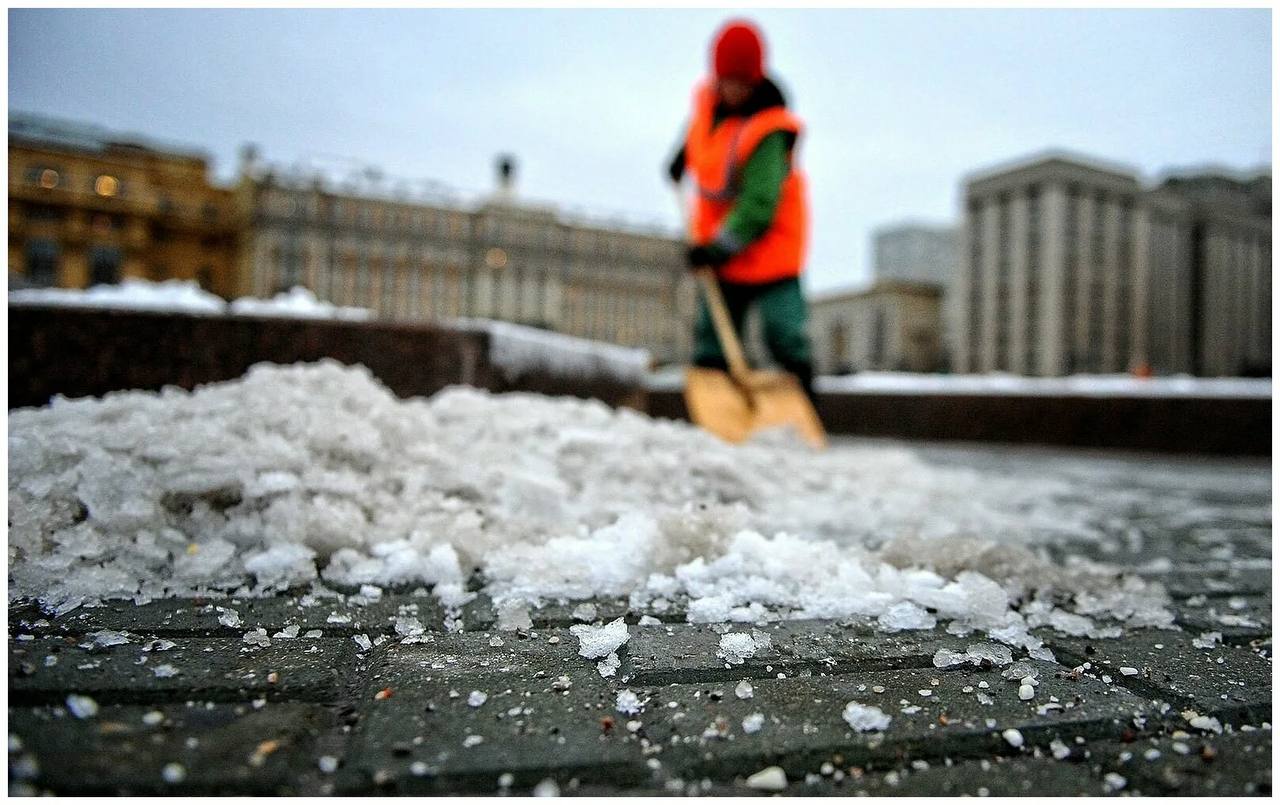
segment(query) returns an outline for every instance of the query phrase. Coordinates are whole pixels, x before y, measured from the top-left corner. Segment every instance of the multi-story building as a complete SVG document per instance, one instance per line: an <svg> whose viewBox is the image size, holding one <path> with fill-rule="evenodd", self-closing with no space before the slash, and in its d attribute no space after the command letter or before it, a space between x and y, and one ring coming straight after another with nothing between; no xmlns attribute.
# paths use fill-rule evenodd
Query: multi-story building
<svg viewBox="0 0 1280 805"><path fill-rule="evenodd" d="M954 226L901 223L880 228L872 235L872 275L874 280L893 279L909 282L937 285L942 291L941 314L941 336L944 364L955 350L955 332L958 326L959 313L954 288L960 269L959 234Z"/></svg>
<svg viewBox="0 0 1280 805"><path fill-rule="evenodd" d="M297 284L336 304L372 308L379 317L428 320L461 317L495 318L586 338L647 348L659 362L684 360L690 348L696 289L683 265L682 241L661 231L566 217L553 208L521 202L511 193L509 163L497 193L472 206L444 197L425 199L287 178L260 167L250 153L242 167L238 197L248 219L240 258L246 293L265 297Z"/></svg>
<svg viewBox="0 0 1280 805"><path fill-rule="evenodd" d="M1245 183L1220 176L1174 180L1154 189L1143 188L1132 171L1079 157L1052 154L973 176L965 183L962 267L956 289L960 324L956 332L955 368L963 372L1005 371L1030 375L1124 372L1144 365L1161 372L1228 374L1269 369L1270 259L1269 175Z"/></svg>
<svg viewBox="0 0 1280 805"><path fill-rule="evenodd" d="M941 314L942 288L936 284L883 279L865 289L816 295L810 300L809 327L816 371L825 374L841 374L853 371L880 370L931 372L941 369Z"/></svg>
<svg viewBox="0 0 1280 805"><path fill-rule="evenodd" d="M132 136L118 136L103 129L31 115L12 114L9 123L9 279L11 285L81 288L91 285L116 283L125 276L152 279L182 278L198 280L202 286L224 296L234 293L236 282L233 272L237 222L230 193L209 183L207 158L201 153Z"/></svg>
<svg viewBox="0 0 1280 805"><path fill-rule="evenodd" d="M875 280L888 279L930 284L946 287L957 274L959 266L958 234L953 227L905 223L882 227L872 234L872 275Z"/></svg>

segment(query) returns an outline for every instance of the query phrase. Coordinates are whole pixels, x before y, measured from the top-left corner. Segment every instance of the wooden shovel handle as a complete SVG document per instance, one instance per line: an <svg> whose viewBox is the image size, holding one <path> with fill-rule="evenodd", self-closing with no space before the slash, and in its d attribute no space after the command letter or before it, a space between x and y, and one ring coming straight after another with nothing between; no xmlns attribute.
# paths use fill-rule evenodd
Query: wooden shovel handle
<svg viewBox="0 0 1280 805"><path fill-rule="evenodd" d="M695 272L704 292L716 334L725 354L731 376L741 384L745 384L750 372L741 344L734 327L717 278L713 268L701 267Z"/></svg>
<svg viewBox="0 0 1280 805"><path fill-rule="evenodd" d="M699 267L695 272L704 292L716 334L725 354L731 377L741 385L745 387L750 370L742 346L732 322L715 271L709 267ZM680 213L691 235L693 230L692 220L688 214L686 199L677 181L672 187Z"/></svg>

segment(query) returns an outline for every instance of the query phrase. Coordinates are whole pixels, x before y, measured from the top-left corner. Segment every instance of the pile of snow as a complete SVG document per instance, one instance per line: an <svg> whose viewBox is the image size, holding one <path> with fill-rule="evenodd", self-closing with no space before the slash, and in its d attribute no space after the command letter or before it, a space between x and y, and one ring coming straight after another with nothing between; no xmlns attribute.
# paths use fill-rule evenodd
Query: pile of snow
<svg viewBox="0 0 1280 805"><path fill-rule="evenodd" d="M156 283L141 279L127 278L118 285L97 285L87 289L42 288L11 290L8 297L10 304L27 305L49 305L96 308L111 308L156 311L177 311L191 313L223 313L226 305L223 299L200 288L199 283L193 280L168 280Z"/></svg>
<svg viewBox="0 0 1280 805"><path fill-rule="evenodd" d="M691 621L759 622L779 618L864 618L885 628L926 628L939 620L961 635L976 629L1005 644L1042 651L1029 630L1046 623L1089 633L1106 621L1157 626L1172 622L1163 588L1083 561L1062 566L1045 559L1037 539L1110 539L1089 520L1097 501L1063 483L928 465L902 447L840 446L816 454L785 433L733 447L685 423L660 420L593 401L450 388L428 399L398 400L366 370L327 362L289 367L258 365L242 379L187 391L125 392L10 412L9 428L10 596L35 597L60 612L106 598L148 598L218 592L263 596L296 584L425 585L450 608L487 591L511 628L527 628L527 607L606 596L628 597L635 611L660 615L683 601ZM573 628L606 674L627 634L624 623ZM749 651L745 634L727 647L737 660ZM751 634L755 653L769 649Z"/></svg>
<svg viewBox="0 0 1280 805"><path fill-rule="evenodd" d="M510 381L530 372L546 372L561 376L596 378L605 377L628 383L640 383L652 363L648 350L620 346L496 320L460 318L447 321L448 325L460 329L486 332L490 338L489 356L491 362L502 370Z"/></svg>
<svg viewBox="0 0 1280 805"><path fill-rule="evenodd" d="M237 315L297 318L337 319L350 320L367 320L373 318L373 311L366 308L337 306L329 302L318 299L312 291L300 286L295 286L288 291L280 293L271 299L266 300L255 297L243 297L230 302L229 312Z"/></svg>
<svg viewBox="0 0 1280 805"><path fill-rule="evenodd" d="M830 393L1011 395L1016 396L1123 397L1222 397L1271 398L1271 378L1203 378L1181 375L1142 378L1126 374L1089 375L1083 374L1064 377L1028 377L1004 373L952 375L894 372L864 372L853 375L820 377L815 381L817 390Z"/></svg>

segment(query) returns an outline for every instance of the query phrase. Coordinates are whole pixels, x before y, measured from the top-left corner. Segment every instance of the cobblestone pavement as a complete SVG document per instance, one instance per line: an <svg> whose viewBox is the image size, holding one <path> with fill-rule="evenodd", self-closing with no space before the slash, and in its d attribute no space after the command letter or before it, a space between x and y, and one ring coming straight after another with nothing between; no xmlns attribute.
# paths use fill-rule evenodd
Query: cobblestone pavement
<svg viewBox="0 0 1280 805"><path fill-rule="evenodd" d="M1122 510L1099 511L1099 524L1126 536L1120 550L1103 551L1094 540L1059 543L1052 550L1117 562L1164 582L1174 599L1180 630L1133 630L1120 640L1094 640L1043 632L1059 662L1028 661L1040 678L1029 701L999 667L932 667L938 648L962 651L973 641L935 630L882 634L859 622L797 621L768 625L772 648L733 666L717 655L720 626L686 624L680 611L667 612L661 624L640 626L634 613L616 677L602 679L593 662L578 656L571 607L555 606L536 612L530 632L497 632L489 603L479 598L461 612L462 631L445 631L445 613L432 597L402 590L371 601L357 596L162 601L77 610L56 619L22 603L10 606L9 746L11 793L106 794L206 794L526 793L596 794L768 794L780 785L789 794L843 795L980 794L1270 794L1271 776L1270 473L1266 463L1120 457L1056 451L920 448L927 460L1010 472L1051 471L1133 491ZM893 718L884 732L855 732L840 715L850 700L877 706ZM623 715L614 704L622 688L637 693L644 710ZM599 601L598 616L607 620L626 612L622 601ZM404 616L416 618L428 630L404 642ZM129 643L113 643L101 630L126 631Z"/></svg>

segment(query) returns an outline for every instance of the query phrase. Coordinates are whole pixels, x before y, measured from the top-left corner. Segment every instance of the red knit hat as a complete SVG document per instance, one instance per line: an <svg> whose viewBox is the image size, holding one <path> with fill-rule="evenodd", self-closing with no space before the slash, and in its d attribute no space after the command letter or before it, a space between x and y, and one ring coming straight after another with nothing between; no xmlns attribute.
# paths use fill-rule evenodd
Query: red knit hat
<svg viewBox="0 0 1280 805"><path fill-rule="evenodd" d="M741 79L753 84L759 82L764 76L764 46L762 34L754 24L746 20L731 20L725 24L715 38L712 51L713 74L718 78L732 78Z"/></svg>

